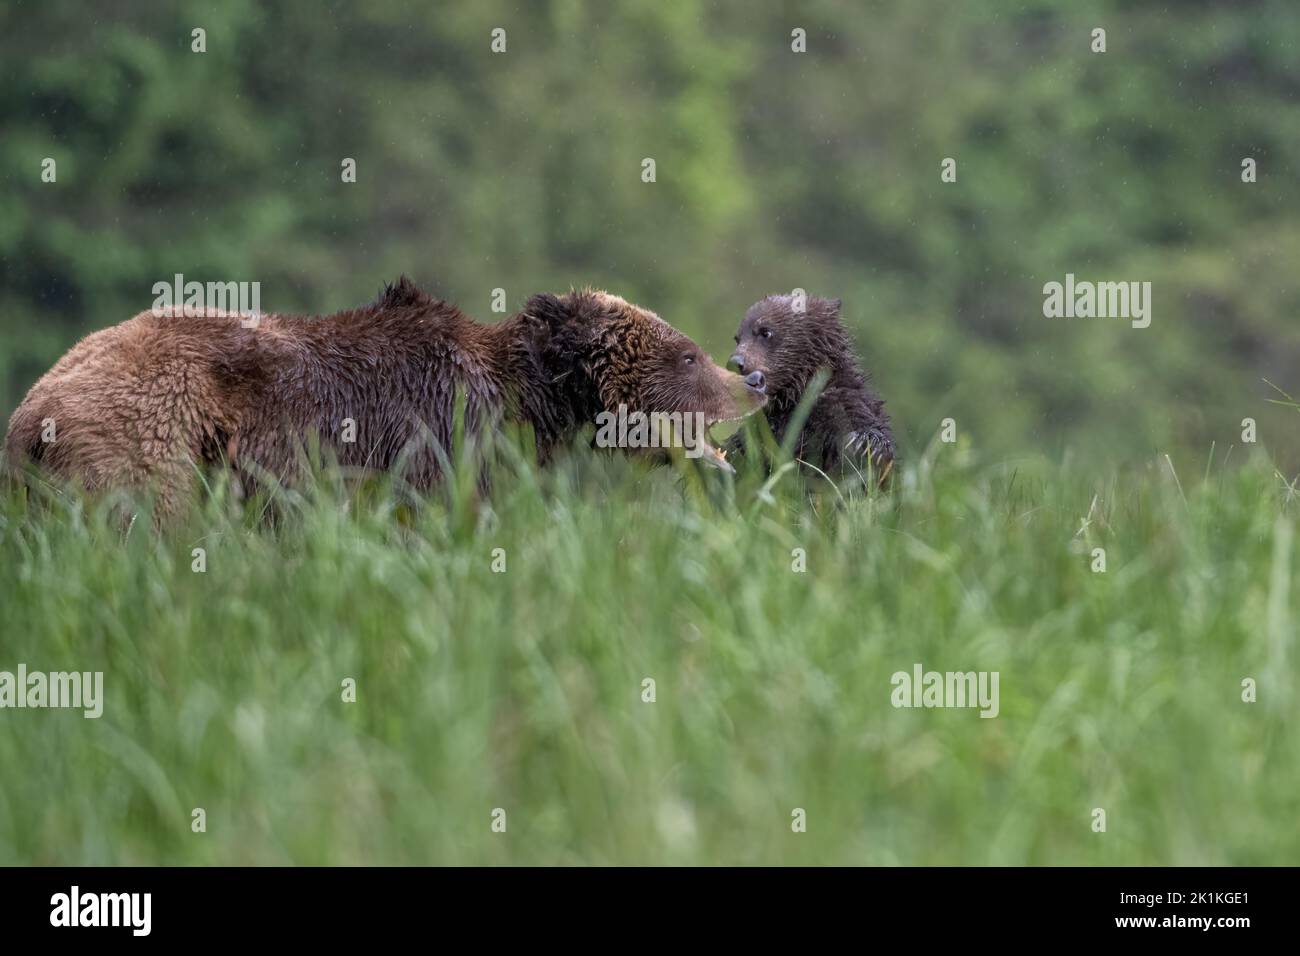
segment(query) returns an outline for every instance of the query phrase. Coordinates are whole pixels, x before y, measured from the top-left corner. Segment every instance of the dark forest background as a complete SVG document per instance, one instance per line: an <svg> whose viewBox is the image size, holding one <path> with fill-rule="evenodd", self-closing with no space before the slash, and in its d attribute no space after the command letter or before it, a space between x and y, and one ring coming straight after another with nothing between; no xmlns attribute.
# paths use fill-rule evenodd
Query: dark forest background
<svg viewBox="0 0 1300 956"><path fill-rule="evenodd" d="M505 288L512 310L534 291L600 285L658 311L723 361L743 310L762 294L796 288L842 298L866 363L889 401L906 452L919 450L950 415L966 440L996 456L1031 452L1136 461L1167 452L1193 459L1240 442L1241 419L1258 418L1261 441L1293 468L1300 464L1300 422L1263 380L1300 395L1300 167L1300 10L1292 0L891 3L520 2L327 4L302 2L98 3L45 0L0 6L0 416L76 337L150 307L153 283L172 278L260 281L265 311L329 312L367 300L400 272L487 321L494 287ZM1152 281L1153 325L1141 331L1118 319L1044 319L1042 285L1070 272L1082 279ZM957 159L958 182L940 182L943 158ZM343 158L357 160L357 183L340 181ZM1107 53L1091 52L1093 28L1106 28ZM793 28L807 30L807 53L791 52ZM1244 157L1258 161L1258 182L1242 183ZM507 53L490 51L492 29L506 30ZM657 183L641 182L643 158L656 159ZM57 161L57 183L41 182L43 158ZM207 53L191 52L193 28L205 29Z"/></svg>

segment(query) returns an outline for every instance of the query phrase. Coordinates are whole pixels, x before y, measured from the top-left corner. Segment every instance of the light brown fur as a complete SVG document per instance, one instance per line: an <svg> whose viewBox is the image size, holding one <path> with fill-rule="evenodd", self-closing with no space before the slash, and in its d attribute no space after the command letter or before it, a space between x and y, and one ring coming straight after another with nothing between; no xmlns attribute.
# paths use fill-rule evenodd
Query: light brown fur
<svg viewBox="0 0 1300 956"><path fill-rule="evenodd" d="M249 333L240 329L237 316L211 317L206 347L162 330L169 318L145 312L117 326L90 334L70 350L36 383L12 417L5 443L12 462L27 453L53 474L74 477L88 490L140 486L151 480L157 484L160 511L175 512L193 477L193 462L202 459L205 443L216 442L222 430L233 435L238 414L202 354L210 348L236 349ZM44 441L47 425L52 427L54 441Z"/></svg>
<svg viewBox="0 0 1300 956"><path fill-rule="evenodd" d="M738 377L716 366L687 338L657 316L606 293L587 291L533 296L521 313L495 325L482 325L402 278L372 304L321 318L271 314L245 328L240 316L212 311L200 317L148 312L82 339L37 382L11 418L4 445L10 466L35 465L59 479L77 481L88 489L149 488L155 492L160 523L184 510L199 467L232 464L247 483L266 473L292 484L303 444L313 435L343 466L384 471L402 464L404 478L419 490L436 482L453 439L455 396L464 395L466 429L475 434L506 418L532 427L541 459L601 410L698 411L711 422L746 414L762 404L761 396L747 395ZM356 441L340 440L341 422L355 421ZM54 425L54 441L45 441L46 423Z"/></svg>

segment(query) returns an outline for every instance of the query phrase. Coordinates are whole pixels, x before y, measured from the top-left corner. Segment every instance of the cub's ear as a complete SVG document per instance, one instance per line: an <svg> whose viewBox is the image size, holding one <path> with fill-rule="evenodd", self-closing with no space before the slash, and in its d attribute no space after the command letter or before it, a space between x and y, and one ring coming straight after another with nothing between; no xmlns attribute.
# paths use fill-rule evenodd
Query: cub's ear
<svg viewBox="0 0 1300 956"><path fill-rule="evenodd" d="M833 298L825 300L828 311L835 317L840 317L841 313L842 302L842 298Z"/></svg>

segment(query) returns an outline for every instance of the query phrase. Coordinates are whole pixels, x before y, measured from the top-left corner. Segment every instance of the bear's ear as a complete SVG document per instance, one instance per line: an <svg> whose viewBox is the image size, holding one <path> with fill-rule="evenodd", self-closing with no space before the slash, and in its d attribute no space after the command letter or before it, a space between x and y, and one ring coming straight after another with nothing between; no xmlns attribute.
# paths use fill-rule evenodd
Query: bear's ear
<svg viewBox="0 0 1300 956"><path fill-rule="evenodd" d="M524 310L528 315L545 323L552 332L572 320L572 309L558 297L549 293L540 293L532 296L527 300Z"/></svg>
<svg viewBox="0 0 1300 956"><path fill-rule="evenodd" d="M828 310L832 316L839 318L841 314L842 299L840 298L825 299Z"/></svg>
<svg viewBox="0 0 1300 956"><path fill-rule="evenodd" d="M541 292L529 298L523 311L538 332L539 340L547 352L559 356L580 354L588 348L593 334L589 302L582 296L571 293L561 296Z"/></svg>

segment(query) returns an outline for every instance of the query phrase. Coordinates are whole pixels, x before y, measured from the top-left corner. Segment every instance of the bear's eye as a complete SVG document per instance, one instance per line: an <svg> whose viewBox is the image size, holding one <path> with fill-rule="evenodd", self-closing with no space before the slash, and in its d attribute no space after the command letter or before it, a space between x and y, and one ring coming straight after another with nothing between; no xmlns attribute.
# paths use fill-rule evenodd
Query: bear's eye
<svg viewBox="0 0 1300 956"><path fill-rule="evenodd" d="M770 339L772 335L771 329L766 328L762 328L757 331L757 335L765 339Z"/></svg>
<svg viewBox="0 0 1300 956"><path fill-rule="evenodd" d="M688 354L683 357L684 364L689 365L695 365L695 359L693 355Z"/></svg>

